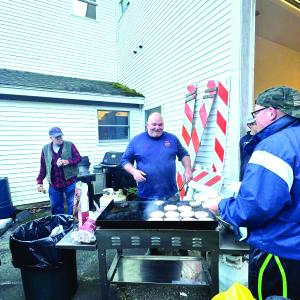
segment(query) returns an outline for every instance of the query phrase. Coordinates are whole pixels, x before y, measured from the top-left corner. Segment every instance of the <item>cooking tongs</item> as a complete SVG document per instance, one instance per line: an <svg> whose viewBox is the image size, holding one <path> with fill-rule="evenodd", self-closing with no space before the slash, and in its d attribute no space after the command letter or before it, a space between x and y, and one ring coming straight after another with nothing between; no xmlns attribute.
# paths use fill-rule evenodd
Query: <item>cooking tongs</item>
<svg viewBox="0 0 300 300"><path fill-rule="evenodd" d="M185 187L183 186L187 185L185 181L184 181L180 187L179 186L179 191L180 191Z"/></svg>

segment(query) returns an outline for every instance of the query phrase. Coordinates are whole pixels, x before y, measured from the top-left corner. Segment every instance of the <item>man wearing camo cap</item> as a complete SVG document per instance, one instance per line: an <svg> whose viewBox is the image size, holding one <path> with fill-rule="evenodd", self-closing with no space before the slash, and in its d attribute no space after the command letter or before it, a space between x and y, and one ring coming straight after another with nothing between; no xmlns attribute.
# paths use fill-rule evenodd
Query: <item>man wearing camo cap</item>
<svg viewBox="0 0 300 300"><path fill-rule="evenodd" d="M252 154L246 169L239 193L235 198L224 199L219 202L210 202L206 205L214 212L218 211L223 219L234 226L236 233L241 233L240 228L245 226L248 235L244 235L246 242L250 244L248 285L255 298L260 300L270 296L276 295L292 299L300 299L300 281L299 277L300 271L300 95L299 91L289 87L281 86L271 88L258 95L252 116L256 119L258 132L245 147Z"/></svg>

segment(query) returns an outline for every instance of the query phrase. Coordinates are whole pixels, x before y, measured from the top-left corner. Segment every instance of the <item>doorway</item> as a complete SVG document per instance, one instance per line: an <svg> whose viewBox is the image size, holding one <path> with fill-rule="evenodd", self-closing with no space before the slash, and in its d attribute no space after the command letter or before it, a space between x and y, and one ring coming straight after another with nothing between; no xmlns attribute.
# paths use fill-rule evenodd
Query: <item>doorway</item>
<svg viewBox="0 0 300 300"><path fill-rule="evenodd" d="M300 10L299 1L289 0L256 0L255 43L254 85L254 99L261 92L270 87L283 85L290 86L296 89L300 90Z"/></svg>

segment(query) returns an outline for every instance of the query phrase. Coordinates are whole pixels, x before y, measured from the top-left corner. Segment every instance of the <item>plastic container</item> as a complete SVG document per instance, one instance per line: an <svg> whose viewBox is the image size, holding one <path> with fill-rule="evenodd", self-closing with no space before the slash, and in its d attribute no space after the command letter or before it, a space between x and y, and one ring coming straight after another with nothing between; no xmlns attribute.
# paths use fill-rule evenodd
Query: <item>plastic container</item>
<svg viewBox="0 0 300 300"><path fill-rule="evenodd" d="M7 177L0 177L0 219L2 219L11 218L13 215L15 211L15 209L12 204L10 189L8 179Z"/></svg>
<svg viewBox="0 0 300 300"><path fill-rule="evenodd" d="M68 232L73 228L73 218L69 215L55 215L38 219L19 226L10 236L10 248L14 267L20 268L25 298L29 300L54 300L71 300L77 288L77 280L76 257L75 250L59 249L55 247L57 242Z"/></svg>

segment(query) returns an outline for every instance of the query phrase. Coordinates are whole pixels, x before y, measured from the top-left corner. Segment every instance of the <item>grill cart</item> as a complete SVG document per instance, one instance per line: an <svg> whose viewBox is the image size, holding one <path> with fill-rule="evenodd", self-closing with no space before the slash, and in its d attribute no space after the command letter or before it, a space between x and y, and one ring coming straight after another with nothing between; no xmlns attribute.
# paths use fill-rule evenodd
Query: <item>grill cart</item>
<svg viewBox="0 0 300 300"><path fill-rule="evenodd" d="M126 205L110 203L96 221L97 227L96 233L98 253L101 290L101 299L109 299L109 282L120 284L124 283L178 285L198 286L203 297L198 299L209 299L218 292L218 267L219 245L219 233L216 229L218 222L211 216L205 220L185 221L147 221L152 211L157 210L153 201L128 201ZM151 249L163 248L167 253L178 252L185 250L197 250L195 256L153 255L123 255L123 249L134 249L132 248ZM109 270L106 263L106 253L107 249L116 249L117 253ZM176 202L172 201L172 204L185 205L183 201ZM167 201L164 205L168 205Z"/></svg>

